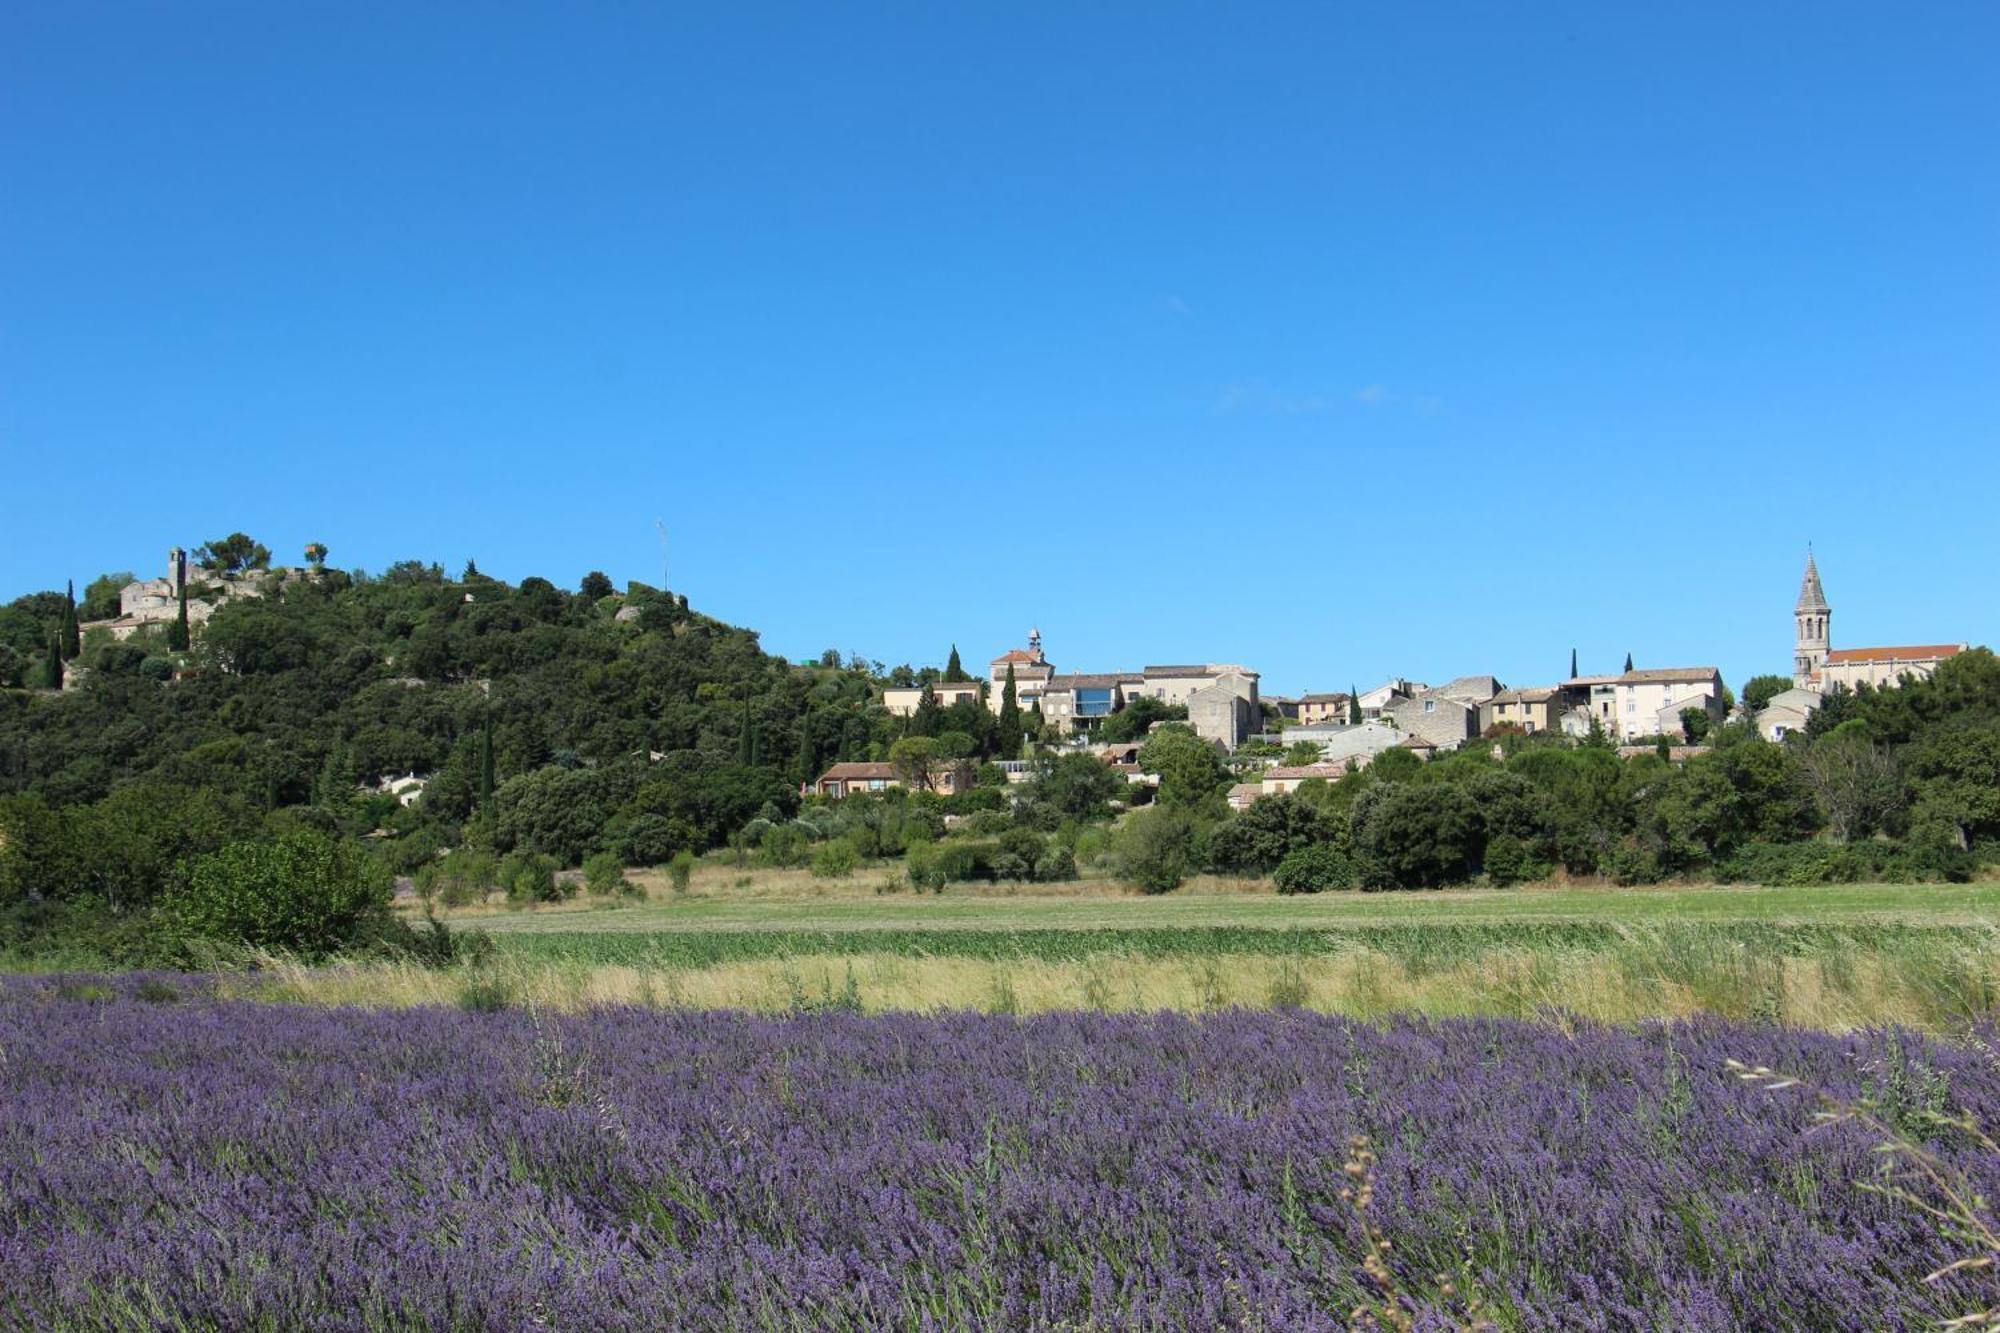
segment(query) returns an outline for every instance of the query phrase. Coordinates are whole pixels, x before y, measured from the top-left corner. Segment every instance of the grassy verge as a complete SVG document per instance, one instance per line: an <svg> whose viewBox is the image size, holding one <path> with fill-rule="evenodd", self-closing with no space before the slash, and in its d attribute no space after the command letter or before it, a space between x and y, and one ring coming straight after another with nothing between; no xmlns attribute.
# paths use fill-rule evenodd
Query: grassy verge
<svg viewBox="0 0 2000 1333"><path fill-rule="evenodd" d="M1879 925L1724 927L1698 923L1666 926L1401 927L1342 931L1173 930L1121 932L743 932L509 936L485 965L438 970L378 962L309 969L276 961L263 972L224 979L237 994L321 1004L502 1006L524 1004L572 1010L610 1004L790 1011L831 1008L865 1011L972 1009L1016 1014L1066 1009L1207 1011L1235 1006L1303 1008L1372 1018L1397 1013L1544 1018L1565 1013L1616 1024L1706 1014L1840 1031L1892 1022L1942 1032L1993 1019L2000 1005L2000 935L1983 928Z"/></svg>

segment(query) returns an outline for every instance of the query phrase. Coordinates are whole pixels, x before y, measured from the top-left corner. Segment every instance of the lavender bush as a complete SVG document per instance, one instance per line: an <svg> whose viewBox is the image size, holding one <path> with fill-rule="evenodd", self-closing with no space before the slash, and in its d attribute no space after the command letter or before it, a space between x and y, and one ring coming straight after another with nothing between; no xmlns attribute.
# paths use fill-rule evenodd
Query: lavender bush
<svg viewBox="0 0 2000 1333"><path fill-rule="evenodd" d="M1859 1188L1881 1158L1852 1124L1807 1133L1813 1105L1732 1078L1730 1057L1795 1072L1917 1123L1945 1102L2000 1120L2000 1072L1982 1049L1889 1033L1842 1037L1707 1022L1632 1031L1488 1021L1361 1023L1297 1013L1225 1013L1211 1017L750 1015L619 1010L566 1019L505 1012L320 1010L216 1001L188 978L22 979L0 985L0 1326L42 1328L575 1329L1340 1328L1386 1293L1366 1271L1362 1219L1342 1196L1351 1135L1373 1145L1369 1221L1390 1244L1387 1269L1420 1328L1457 1327L1469 1295L1503 1329L1908 1329L1977 1303L1976 1273L1922 1283L1960 1252L1919 1209ZM2000 1197L2000 1164L1941 1140L1943 1158Z"/></svg>

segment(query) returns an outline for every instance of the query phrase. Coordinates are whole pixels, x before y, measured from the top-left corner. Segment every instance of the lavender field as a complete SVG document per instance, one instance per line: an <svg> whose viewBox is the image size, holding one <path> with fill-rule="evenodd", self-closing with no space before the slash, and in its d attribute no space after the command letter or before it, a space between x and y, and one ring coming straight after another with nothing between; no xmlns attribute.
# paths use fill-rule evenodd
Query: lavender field
<svg viewBox="0 0 2000 1333"><path fill-rule="evenodd" d="M1842 1037L1718 1023L1574 1030L1502 1020L1358 1022L1296 1012L934 1017L603 1010L572 1017L447 1009L337 1010L218 1001L195 978L13 979L0 988L0 1325L10 1328L611 1329L1341 1329L1364 1307L1386 1327L1462 1327L1689 1330L1917 1328L1983 1300L1973 1277L1922 1281L1965 1249L1910 1204L1862 1188L1884 1160L1858 1125L1811 1128L1811 1098L1739 1082L1724 1067L1731 1057L1795 1072L1917 1127L1945 1105L2000 1120L2000 1070L1986 1048L1884 1033ZM1344 1167L1357 1134L1374 1148L1369 1219L1389 1244L1389 1286L1363 1271L1366 1239ZM1991 1198L2000 1195L2000 1165L1946 1136L1936 1146Z"/></svg>

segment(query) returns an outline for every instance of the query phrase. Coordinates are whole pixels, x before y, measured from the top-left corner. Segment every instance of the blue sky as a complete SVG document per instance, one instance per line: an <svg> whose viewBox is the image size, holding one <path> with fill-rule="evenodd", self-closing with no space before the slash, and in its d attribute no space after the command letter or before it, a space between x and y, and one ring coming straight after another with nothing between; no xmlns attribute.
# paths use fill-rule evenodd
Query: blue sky
<svg viewBox="0 0 2000 1333"><path fill-rule="evenodd" d="M1038 623L1062 668L1099 671L1159 661L1241 660L1279 692L1488 671L1521 685L1622 664L1720 664L1731 682L1790 665L1790 612L1808 539L1817 544L1840 644L1995 640L2000 488L2000 9L1989 4L1551 5L103 5L9 6L0 36L0 597L163 561L166 548L245 528L287 557L317 539L347 568L418 556L504 576L659 578L658 518L671 528L672 585L793 657L833 646L890 662L992 657Z"/></svg>

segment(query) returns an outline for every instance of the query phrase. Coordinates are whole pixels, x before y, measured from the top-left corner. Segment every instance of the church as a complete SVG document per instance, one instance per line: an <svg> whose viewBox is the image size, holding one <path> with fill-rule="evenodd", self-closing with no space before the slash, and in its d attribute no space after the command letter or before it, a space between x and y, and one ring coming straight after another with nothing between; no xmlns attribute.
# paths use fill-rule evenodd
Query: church
<svg viewBox="0 0 2000 1333"><path fill-rule="evenodd" d="M1831 645L1831 607L1827 600L1813 554L1809 552L1800 594L1795 609L1795 688L1823 693L1837 685L1851 690L1862 684L1878 687L1897 684L1904 676L1927 678L1941 662L1967 649L1966 643L1834 649Z"/></svg>

